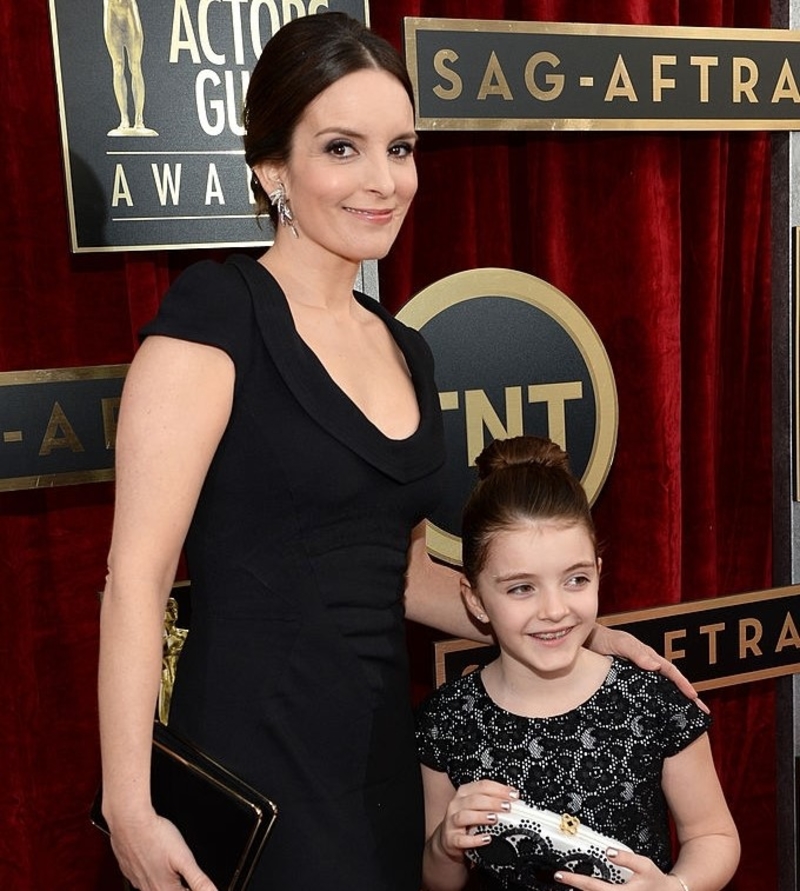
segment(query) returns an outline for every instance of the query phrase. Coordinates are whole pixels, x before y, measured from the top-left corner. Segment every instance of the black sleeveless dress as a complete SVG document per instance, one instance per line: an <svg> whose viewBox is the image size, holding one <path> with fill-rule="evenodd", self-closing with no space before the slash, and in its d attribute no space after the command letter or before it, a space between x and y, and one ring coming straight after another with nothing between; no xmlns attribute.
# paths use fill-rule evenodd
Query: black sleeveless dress
<svg viewBox="0 0 800 891"><path fill-rule="evenodd" d="M178 667L169 723L278 803L279 817L253 880L252 891L418 891L424 833L420 775L415 750L403 618L404 571L410 530L430 512L440 494L444 449L441 418L430 352L419 334L396 321L375 300L358 294L357 300L384 321L404 355L413 379L422 418L416 433L402 441L387 439L337 386L297 333L285 297L272 276L252 258L240 254L221 264L206 260L187 269L167 293L157 317L141 331L215 345L231 355L236 372L233 412L206 478L185 547L192 587L192 627Z"/></svg>

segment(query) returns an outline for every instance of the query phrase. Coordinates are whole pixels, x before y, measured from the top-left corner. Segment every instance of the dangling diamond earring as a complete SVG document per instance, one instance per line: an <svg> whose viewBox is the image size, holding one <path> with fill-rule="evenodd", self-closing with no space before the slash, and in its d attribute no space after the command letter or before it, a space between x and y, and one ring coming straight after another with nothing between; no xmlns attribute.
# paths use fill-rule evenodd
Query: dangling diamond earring
<svg viewBox="0 0 800 891"><path fill-rule="evenodd" d="M268 196L270 203L276 208L280 224L289 227L296 238L299 237L294 222L293 214L289 205L289 200L286 195L283 184L279 183L276 189L269 193Z"/></svg>

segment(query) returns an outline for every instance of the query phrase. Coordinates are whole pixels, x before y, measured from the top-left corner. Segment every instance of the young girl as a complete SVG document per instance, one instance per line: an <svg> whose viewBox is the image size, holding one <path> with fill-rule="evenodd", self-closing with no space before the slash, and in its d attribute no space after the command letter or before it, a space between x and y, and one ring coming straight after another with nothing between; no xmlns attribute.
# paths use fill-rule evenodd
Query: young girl
<svg viewBox="0 0 800 891"><path fill-rule="evenodd" d="M615 887L607 881L543 861L541 844L511 846L489 830L501 828L515 798L534 807L577 817L582 825L631 848L636 854L610 846L606 853L612 865L627 872L630 891L719 891L732 877L739 859L739 839L714 769L707 731L711 719L664 678L625 661L591 652L583 646L596 620L601 562L586 494L568 468L567 454L549 440L527 436L491 443L477 460L480 478L463 514L463 596L468 609L482 627L491 629L500 648L499 658L484 668L441 687L420 707L417 734L425 791L427 840L424 858L424 885L427 891L456 891L467 884L470 863L476 867L484 889L550 889L565 885L590 891ZM671 855L669 812L673 818L681 851L674 863Z"/></svg>

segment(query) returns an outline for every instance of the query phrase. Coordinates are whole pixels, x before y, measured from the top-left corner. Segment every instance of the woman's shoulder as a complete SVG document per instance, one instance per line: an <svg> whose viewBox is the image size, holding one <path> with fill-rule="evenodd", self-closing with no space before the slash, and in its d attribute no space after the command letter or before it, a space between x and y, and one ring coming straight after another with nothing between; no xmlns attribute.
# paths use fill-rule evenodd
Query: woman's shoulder
<svg viewBox="0 0 800 891"><path fill-rule="evenodd" d="M157 315L139 331L141 340L150 335L163 335L216 346L226 351L235 359L243 340L252 325L252 301L247 283L234 257L225 261L203 260L190 265L177 277L163 297ZM244 262L257 262L245 256Z"/></svg>

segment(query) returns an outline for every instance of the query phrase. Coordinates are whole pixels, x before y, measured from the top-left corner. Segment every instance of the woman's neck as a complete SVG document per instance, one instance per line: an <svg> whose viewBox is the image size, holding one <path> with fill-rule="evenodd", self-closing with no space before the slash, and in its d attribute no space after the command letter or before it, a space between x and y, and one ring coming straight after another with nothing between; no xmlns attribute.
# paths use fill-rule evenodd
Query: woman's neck
<svg viewBox="0 0 800 891"><path fill-rule="evenodd" d="M288 244L279 241L259 259L280 285L290 303L337 312L351 307L353 289L359 270L360 264L330 254L319 249L311 250L311 245Z"/></svg>

